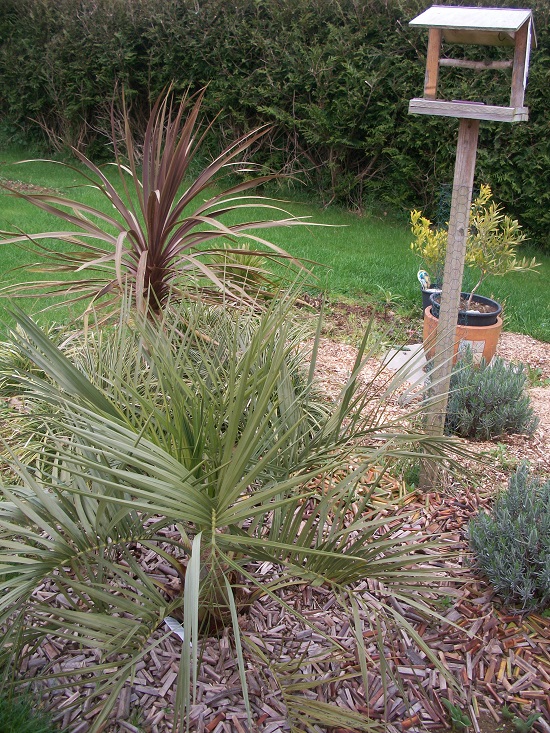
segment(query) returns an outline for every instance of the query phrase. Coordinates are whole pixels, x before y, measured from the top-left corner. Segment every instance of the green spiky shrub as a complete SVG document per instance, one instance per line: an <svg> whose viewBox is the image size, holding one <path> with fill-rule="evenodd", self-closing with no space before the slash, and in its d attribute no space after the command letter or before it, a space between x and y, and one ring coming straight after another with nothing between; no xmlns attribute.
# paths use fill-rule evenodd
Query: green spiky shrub
<svg viewBox="0 0 550 733"><path fill-rule="evenodd" d="M510 478L508 488L499 494L490 513L482 512L469 523L469 538L477 566L487 578L505 604L517 606L523 609L547 608L550 603L550 480L543 481L530 477L528 466L524 464L518 468L515 474Z"/></svg>
<svg viewBox="0 0 550 733"><path fill-rule="evenodd" d="M452 439L421 435L385 414L384 405L405 377L397 375L375 389L357 380L366 357L367 334L350 378L336 401L329 405L316 397L314 379L320 324L311 351L304 351L303 311L298 325L293 311L294 293L278 297L260 312L182 301L165 310L161 325L124 306L118 326L93 330L59 350L23 313L15 314L20 326L12 341L24 360L38 369L23 369L15 375L30 411L36 449L32 467L7 448L7 463L16 480L3 483L0 507L0 617L7 631L0 639L0 660L17 675L18 664L49 635L100 651L100 659L81 670L63 670L73 685L86 684L93 674L97 685L84 690L100 707L92 730L99 730L113 709L117 696L138 662L154 647L168 617L182 621L185 630L178 681L178 714L181 722L193 701L202 635L230 626L247 709L251 716L243 654L253 648L237 619L254 600L265 594L310 627L312 622L286 605L280 594L297 585L325 585L355 623L359 669L352 674L367 676L367 658L361 624L401 624L438 666L438 662L400 613L401 604L412 603L418 613L431 613L421 594L427 586L437 595L441 569L427 567L424 542L418 548L384 529L386 518L374 512L369 492L357 490L367 468L418 452L448 458ZM320 680L303 676L299 659L280 665L280 689L292 726L309 731L314 723L368 731L376 726L364 715L333 708L308 696ZM138 545L172 565L178 583L151 577L136 555ZM66 598L65 605L40 602L33 591L44 583ZM355 584L368 578L380 584L381 595L354 592ZM336 661L344 651L337 640L324 638L328 650ZM273 569L262 574L257 568L267 565Z"/></svg>
<svg viewBox="0 0 550 733"><path fill-rule="evenodd" d="M496 356L489 365L483 359L479 365L475 364L472 351L468 348L453 369L451 380L445 428L447 433L476 440L487 440L504 435L518 433L532 434L539 422L535 415L526 389L527 383L527 375L522 364L511 364Z"/></svg>

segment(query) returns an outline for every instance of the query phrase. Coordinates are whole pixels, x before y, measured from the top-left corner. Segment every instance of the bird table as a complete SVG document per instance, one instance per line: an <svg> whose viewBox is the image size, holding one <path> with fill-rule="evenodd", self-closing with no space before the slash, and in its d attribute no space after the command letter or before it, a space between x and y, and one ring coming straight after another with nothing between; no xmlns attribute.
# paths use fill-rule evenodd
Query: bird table
<svg viewBox="0 0 550 733"><path fill-rule="evenodd" d="M464 268L480 120L515 123L528 120L528 109L523 105L531 48L536 42L531 9L475 8L444 6L432 6L409 22L412 27L428 28L429 33L423 97L410 100L409 113L459 118L459 125L445 265L444 270L438 331L432 376L432 388L426 416L426 429L433 434L443 434L451 374L458 313ZM438 98L440 69L446 67L467 68L479 72L489 69L511 69L511 86L509 106L505 107L485 103L478 100L450 100ZM513 51L512 59L480 61L442 57L442 41L450 44L510 47ZM423 482L426 486L435 482L437 470L432 466L427 479Z"/></svg>

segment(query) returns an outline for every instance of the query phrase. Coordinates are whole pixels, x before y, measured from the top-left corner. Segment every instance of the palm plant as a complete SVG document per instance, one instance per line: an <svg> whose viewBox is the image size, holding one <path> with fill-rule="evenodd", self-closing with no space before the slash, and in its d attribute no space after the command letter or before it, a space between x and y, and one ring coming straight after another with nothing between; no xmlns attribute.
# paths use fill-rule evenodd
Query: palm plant
<svg viewBox="0 0 550 733"><path fill-rule="evenodd" d="M239 157L248 151L269 131L265 127L251 131L235 141L193 178L192 171L210 126L200 133L199 118L204 89L194 100L185 97L175 106L170 91L159 98L152 109L142 144L135 146L128 113L124 107L124 155L117 140L114 110L112 117L112 141L120 187L115 186L107 175L81 152L73 147L73 153L88 171L62 163L85 179L85 185L97 191L106 203L105 207L96 207L55 193L41 192L24 193L2 184L12 194L57 217L70 231L53 231L28 234L4 233L3 244L18 244L40 254L41 260L30 267L41 272L74 273L77 278L30 282L9 287L3 291L11 296L63 294L73 300L90 299L111 307L129 283L137 309L156 313L162 310L169 298L173 301L198 283L205 285L203 292L251 302L270 281L270 275L260 263L268 258L299 266L298 262L280 248L255 233L266 228L297 225L304 222L260 196L245 194L278 176L271 174L249 178L255 165L239 163ZM221 173L230 170L247 174L247 179L205 199L204 195L216 184ZM246 213L258 209L280 218L246 220ZM61 251L56 242L68 243L72 249ZM243 243L247 248L247 262L241 262ZM138 167L136 147L142 151L142 165ZM230 218L245 219L236 223L224 223ZM255 256L259 259L255 267L249 260ZM231 258L231 268L226 267L227 258Z"/></svg>
<svg viewBox="0 0 550 733"><path fill-rule="evenodd" d="M352 673L367 678L368 660L363 641L363 623L401 623L417 644L426 646L403 617L400 604L410 604L420 613L431 612L419 595L428 584L440 585L440 569L426 566L428 542L416 548L384 529L386 519L374 513L369 492L358 492L359 481L369 466L419 451L448 458L453 439L425 436L385 417L384 402L399 383L399 376L376 390L359 382L366 338L353 371L338 401L329 407L315 395L314 376L317 341L307 354L301 345L305 334L292 317L293 293L276 298L260 313L186 302L165 310L161 329L145 317L132 320L122 311L119 326L88 334L85 349L73 346L70 360L22 313L15 314L21 330L13 337L18 350L35 368L15 375L29 403L42 406L42 418L34 427L41 456L28 468L12 450L8 462L17 480L2 486L4 500L0 504L0 620L6 632L0 641L0 662L14 671L48 636L101 651L101 658L84 669L43 674L85 684L95 672L95 687L87 692L100 707L92 730L101 730L134 667L162 639L164 621L184 628L177 699L180 722L192 704L200 660L201 636L221 626L231 625L245 703L250 714L243 651L263 653L240 629L237 615L262 596L275 600L309 626L313 624L284 600L284 591L294 586L326 585L355 623L359 669ZM332 721L356 730L373 730L374 723L361 714L334 709L302 693L319 682L302 679L299 659L279 671L292 730L313 730L313 724ZM152 577L138 559L137 546L157 554L176 571L176 584ZM366 579L377 581L383 593L354 592L355 584ZM344 651L337 640L324 639L335 657ZM47 584L49 603L35 591ZM272 569L258 573L258 564Z"/></svg>

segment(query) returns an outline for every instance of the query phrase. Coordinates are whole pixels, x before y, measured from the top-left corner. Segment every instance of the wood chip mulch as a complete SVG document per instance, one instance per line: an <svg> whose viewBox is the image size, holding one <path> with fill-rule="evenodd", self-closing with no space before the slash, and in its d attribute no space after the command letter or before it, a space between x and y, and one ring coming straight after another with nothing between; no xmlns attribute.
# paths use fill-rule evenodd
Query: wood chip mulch
<svg viewBox="0 0 550 733"><path fill-rule="evenodd" d="M461 494L410 495L404 505L386 505L387 526L405 535L423 537L437 536L452 552L441 569L449 579L463 581L457 586L449 582L449 594L441 609L441 622L427 621L411 608L390 598L389 603L405 617L459 684L454 688L405 631L398 632L380 617L378 621L384 637L384 652L380 660L376 614L364 615L364 636L368 655L369 685L367 694L362 686L351 621L328 588L297 588L282 593L284 602L301 612L312 625L304 625L267 595L258 600L240 620L242 635L258 648L269 662L265 663L249 651L244 654L255 730L271 733L291 730L287 722L287 699L277 673L298 658L293 681L318 680L304 695L360 713L382 723L389 733L448 730L448 714L441 701L445 697L470 715L476 733L486 731L477 721L485 710L497 721L504 704L525 719L534 709L543 713L533 729L547 733L550 729L550 619L534 614L528 616L514 615L501 609L487 584L468 573L463 529L471 516L490 503L490 497L468 489ZM176 635L169 635L138 664L134 683L125 687L106 730L110 733L172 732L173 710L179 666L181 643ZM249 730L232 640L227 630L220 638L207 638L201 646L202 660L198 680L198 695L191 714L191 730L201 733L242 733ZM43 644L31 660L27 675L50 665L52 673L67 671L66 687L42 695L60 724L80 733L87 731L98 711L87 703L87 692L93 689L92 680L84 690L71 687L70 670L97 661L96 654L79 649L68 649L57 639ZM377 585L370 580L356 586L356 593L376 597ZM342 650L337 658L324 635L338 641ZM159 558L150 562L150 574L159 573ZM268 566L255 569L268 575L277 570ZM399 673L401 686L392 678L391 672Z"/></svg>
<svg viewBox="0 0 550 733"><path fill-rule="evenodd" d="M550 618L536 614L518 615L502 609L487 583L471 574L465 532L470 517L490 506L495 489L505 484L507 473L500 455L495 468L484 466L474 482L444 493L412 494L399 504L404 489L396 479L383 486L387 528L422 543L435 535L449 549L444 562L438 566L450 591L441 607L441 621L427 621L413 608L384 595L376 583L367 580L356 588L357 593L372 600L372 609L382 597L411 624L411 628L427 642L440 662L458 682L454 687L414 642L413 632L393 630L381 614L364 612L362 618L368 661L368 690L362 685L352 623L329 589L298 587L281 591L286 605L299 610L311 625L303 624L278 603L264 595L239 619L243 636L265 656L264 662L247 647L245 657L254 730L269 733L290 731L286 713L294 698L290 683L278 679L285 666L295 685L315 680L311 686L304 685L301 696L333 704L379 721L389 733L450 730L449 715L441 699L448 699L470 715L475 733L496 731L504 704L523 719L535 710L541 713L532 730L550 733ZM105 730L109 733L170 733L173 729L173 710L182 641L173 633L164 637L164 628L156 633L160 644L139 663L134 683L125 687ZM200 733L244 733L249 731L232 638L227 630L221 637L203 640L197 699L191 713L191 730ZM65 647L61 641L53 640L41 646L30 661L28 675L49 665L53 672L67 671L66 687L44 693L44 700L62 726L70 725L74 733L85 733L97 713L90 705L86 689L72 688L68 668L83 667L96 658L93 652ZM529 452L540 471L549 473L550 388L542 386L532 393L542 423L533 439L517 436L478 449L504 451L511 462ZM322 381L329 394L345 381L353 362L355 349L327 341L321 351ZM533 343L519 345L523 362L530 358L543 375L550 374L550 345ZM266 565L253 570L275 578L279 569ZM149 559L151 573L158 572L163 559ZM514 348L513 339L505 338L502 349L511 355ZM342 652L336 658L327 637L338 642ZM379 632L383 637L383 655L376 641ZM398 672L400 684L391 675Z"/></svg>

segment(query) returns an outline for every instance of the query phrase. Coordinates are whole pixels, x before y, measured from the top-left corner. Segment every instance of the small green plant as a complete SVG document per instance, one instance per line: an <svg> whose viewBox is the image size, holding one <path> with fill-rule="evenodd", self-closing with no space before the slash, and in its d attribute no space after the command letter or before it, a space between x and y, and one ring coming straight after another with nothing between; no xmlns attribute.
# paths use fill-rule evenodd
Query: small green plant
<svg viewBox="0 0 550 733"><path fill-rule="evenodd" d="M449 712L449 715L452 728L457 731L463 731L472 725L471 719L457 706L450 702L448 699L442 698L441 702L442 702Z"/></svg>
<svg viewBox="0 0 550 733"><path fill-rule="evenodd" d="M531 434L536 429L538 422L531 405L529 396L525 390L527 378L522 364L511 364L496 356L489 365L483 359L479 365L475 365L472 351L468 348L453 369L450 386L450 391L445 429L447 433L476 440L487 440L507 434L522 433Z"/></svg>
<svg viewBox="0 0 550 733"><path fill-rule="evenodd" d="M49 716L39 710L31 697L24 693L19 695L15 698L9 697L0 697L0 733L54 733L56 729Z"/></svg>
<svg viewBox="0 0 550 733"><path fill-rule="evenodd" d="M390 289L382 287L381 285L376 285L379 292L377 299L377 302L381 303L384 310L384 317L387 317L390 312L391 314L391 309L402 303L404 299L403 296L398 293L392 292Z"/></svg>
<svg viewBox="0 0 550 733"><path fill-rule="evenodd" d="M506 705L504 705L501 710L502 720L511 721L514 728L519 733L528 733L532 730L532 726L541 715L541 713L537 712L530 714L528 718L524 720L515 715L513 711Z"/></svg>
<svg viewBox="0 0 550 733"><path fill-rule="evenodd" d="M447 610L453 607L454 604L456 599L455 599L451 596L444 596L438 600L438 605L442 608Z"/></svg>
<svg viewBox="0 0 550 733"><path fill-rule="evenodd" d="M416 491L419 486L421 467L421 462L418 458L413 456L396 461L391 470L392 475L404 484L404 489L407 493ZM402 400L403 404L408 404L408 401ZM406 352L408 349L402 349Z"/></svg>
<svg viewBox="0 0 550 733"><path fill-rule="evenodd" d="M487 453L499 467L504 470L513 470L517 468L519 461L514 455L510 453L508 447L504 444L499 442Z"/></svg>
<svg viewBox="0 0 550 733"><path fill-rule="evenodd" d="M550 379L543 376L543 370L539 367L534 367L527 365L527 379L530 387L546 387L550 386Z"/></svg>
<svg viewBox="0 0 550 733"><path fill-rule="evenodd" d="M529 716L525 721L515 715L512 719L512 723L515 729L519 733L529 733L532 729L533 724L540 718L542 714L540 712L536 712L529 715Z"/></svg>
<svg viewBox="0 0 550 733"><path fill-rule="evenodd" d="M527 465L523 464L510 479L508 489L498 495L491 513L482 512L469 523L469 539L477 565L506 604L518 605L524 609L545 608L550 602L550 479L544 483L534 478L530 478Z"/></svg>

